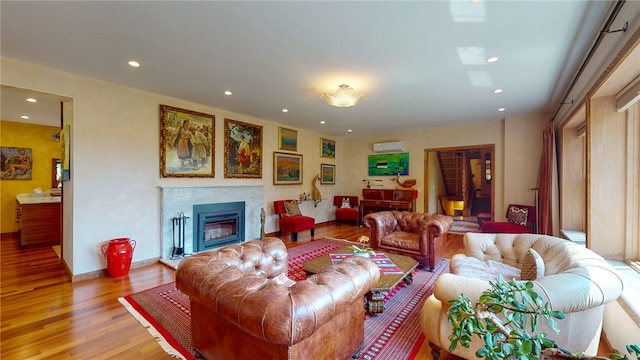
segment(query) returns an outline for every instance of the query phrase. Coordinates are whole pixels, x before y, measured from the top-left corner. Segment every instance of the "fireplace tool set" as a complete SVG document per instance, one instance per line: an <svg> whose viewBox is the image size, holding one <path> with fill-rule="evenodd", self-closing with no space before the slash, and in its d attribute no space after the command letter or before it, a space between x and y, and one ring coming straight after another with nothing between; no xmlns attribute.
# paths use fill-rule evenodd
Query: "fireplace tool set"
<svg viewBox="0 0 640 360"><path fill-rule="evenodd" d="M181 212L178 217L172 218L172 223L173 227L172 231L173 237L173 246L170 259L176 259L185 257L184 249L185 231L186 224L189 217L185 216L183 212ZM176 228L177 230L177 247L176 244Z"/></svg>

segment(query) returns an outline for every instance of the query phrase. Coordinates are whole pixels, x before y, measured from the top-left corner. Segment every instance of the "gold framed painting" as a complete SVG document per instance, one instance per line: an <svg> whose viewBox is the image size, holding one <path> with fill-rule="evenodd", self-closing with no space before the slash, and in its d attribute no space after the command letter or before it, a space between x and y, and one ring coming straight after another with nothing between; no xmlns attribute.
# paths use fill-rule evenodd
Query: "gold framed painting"
<svg viewBox="0 0 640 360"><path fill-rule="evenodd" d="M335 158L336 152L336 142L333 140L328 139L324 138L320 138L320 156L326 158Z"/></svg>
<svg viewBox="0 0 640 360"><path fill-rule="evenodd" d="M335 176L336 166L332 164L321 164L320 179L321 184L335 184Z"/></svg>
<svg viewBox="0 0 640 360"><path fill-rule="evenodd" d="M289 129L287 128L279 127L278 135L278 139L279 149L282 150L297 151L297 130Z"/></svg>
<svg viewBox="0 0 640 360"><path fill-rule="evenodd" d="M263 138L263 127L258 125L251 124L225 118L224 123L224 178L262 178Z"/></svg>
<svg viewBox="0 0 640 360"><path fill-rule="evenodd" d="M273 174L274 174L273 183L275 185L302 184L303 155L299 154L295 154L278 152L274 152L273 167L274 165Z"/></svg>
<svg viewBox="0 0 640 360"><path fill-rule="evenodd" d="M215 116L160 104L160 177L215 177L214 149L215 129Z"/></svg>

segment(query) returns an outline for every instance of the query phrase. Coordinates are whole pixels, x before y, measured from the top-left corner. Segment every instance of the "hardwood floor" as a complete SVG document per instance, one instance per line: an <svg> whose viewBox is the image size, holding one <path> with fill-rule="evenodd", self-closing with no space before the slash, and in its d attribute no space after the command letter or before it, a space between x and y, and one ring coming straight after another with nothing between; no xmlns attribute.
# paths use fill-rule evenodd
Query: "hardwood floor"
<svg viewBox="0 0 640 360"><path fill-rule="evenodd" d="M104 277L71 283L65 273L63 265L51 247L24 249L19 247L17 238L12 234L2 234L0 241L0 358L4 360L53 359L171 359L142 325L130 315L117 298L170 282L174 280L174 270L160 263L130 270L128 276L117 278ZM369 235L369 228L342 224L338 227L331 223L317 225L314 238L333 237L355 241L361 235ZM452 236L448 242L447 258L462 250L461 236ZM299 234L298 243L293 243L286 234L283 240L288 248L312 241L308 231ZM418 353L418 359L431 359L426 343Z"/></svg>

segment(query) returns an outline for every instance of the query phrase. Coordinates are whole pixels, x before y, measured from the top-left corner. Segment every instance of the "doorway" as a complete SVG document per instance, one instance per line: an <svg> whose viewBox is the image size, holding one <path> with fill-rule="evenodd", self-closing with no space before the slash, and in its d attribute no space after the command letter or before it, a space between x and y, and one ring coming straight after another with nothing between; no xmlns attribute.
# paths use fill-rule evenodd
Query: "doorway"
<svg viewBox="0 0 640 360"><path fill-rule="evenodd" d="M494 183L493 179L494 167L494 158L495 144L490 144L458 147L424 149L424 158L425 179L424 186L424 206L425 212L442 214L459 217L476 217L480 214L484 218L489 217L493 220L494 204Z"/></svg>
<svg viewBox="0 0 640 360"><path fill-rule="evenodd" d="M33 128L40 136L22 137L16 137L21 146L37 148L39 152L39 158L34 160L33 165L35 170L33 179L26 182L23 187L3 190L3 197L14 200L2 203L3 224L9 220L12 226L6 228L16 236L18 235L16 221L6 217L15 216L16 212L13 208L16 202L15 198L18 193L27 193L36 188L40 188L49 196L55 196L60 198L60 244L51 248L63 262L64 254L71 248L69 238L65 244L64 228L68 226L63 220L65 212L64 199L68 196L66 188L63 196L60 160L62 153L61 129L64 123L70 123L72 111L72 99L56 95L20 88L3 85L1 87L2 109L1 120L13 124L10 128L15 132L10 135L12 139L15 134L29 133ZM28 118L22 118L21 115L28 115ZM62 248L68 246L67 251Z"/></svg>

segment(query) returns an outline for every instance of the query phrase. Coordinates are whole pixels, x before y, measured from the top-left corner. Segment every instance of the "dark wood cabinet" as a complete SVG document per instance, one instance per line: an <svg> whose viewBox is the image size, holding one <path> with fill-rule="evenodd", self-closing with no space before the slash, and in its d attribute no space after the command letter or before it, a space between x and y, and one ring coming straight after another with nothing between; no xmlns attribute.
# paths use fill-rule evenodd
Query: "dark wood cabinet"
<svg viewBox="0 0 640 360"><path fill-rule="evenodd" d="M417 190L411 189L400 189L396 190L390 189L375 189L367 188L362 190L362 195L363 199L360 203L362 210L361 212L363 216L369 213L388 210L409 211L415 211L415 203L417 196Z"/></svg>
<svg viewBox="0 0 640 360"><path fill-rule="evenodd" d="M24 246L35 245L56 245L60 244L61 238L61 203L57 202L45 203L23 204L18 205L20 208L20 245Z"/></svg>

